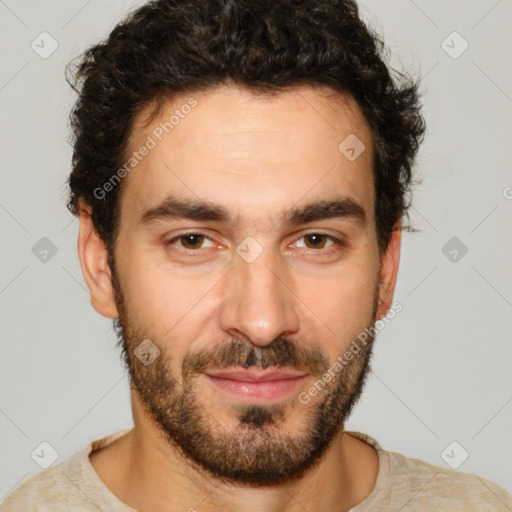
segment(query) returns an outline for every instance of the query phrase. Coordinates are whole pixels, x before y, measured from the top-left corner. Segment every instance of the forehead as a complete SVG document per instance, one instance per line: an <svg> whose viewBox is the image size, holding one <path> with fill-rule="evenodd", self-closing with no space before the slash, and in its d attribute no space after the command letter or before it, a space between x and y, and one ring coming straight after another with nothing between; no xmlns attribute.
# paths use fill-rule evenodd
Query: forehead
<svg viewBox="0 0 512 512"><path fill-rule="evenodd" d="M122 218L134 223L148 210L155 207L170 195L222 204L238 218L256 219L259 214L282 215L299 201L324 200L341 196L349 198L362 205L369 218L373 210L373 161L371 132L355 100L346 94L337 93L327 88L305 86L271 96L255 94L239 87L223 85L209 90L181 94L162 104L156 115L150 116L154 111L154 104L139 113L132 128L125 160L132 159L134 152L139 153L136 163L124 179L121 206ZM354 159L354 151L362 153Z"/></svg>

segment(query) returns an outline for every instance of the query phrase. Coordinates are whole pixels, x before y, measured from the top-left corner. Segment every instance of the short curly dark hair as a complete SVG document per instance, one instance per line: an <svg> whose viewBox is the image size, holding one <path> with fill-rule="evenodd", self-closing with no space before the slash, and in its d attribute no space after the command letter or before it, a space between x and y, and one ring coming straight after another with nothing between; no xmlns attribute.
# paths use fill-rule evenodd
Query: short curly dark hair
<svg viewBox="0 0 512 512"><path fill-rule="evenodd" d="M106 40L90 48L76 60L68 64L66 78L79 96L70 115L73 146L72 171L67 182L70 191L67 207L76 216L79 212L79 199L83 198L93 209L92 217L95 228L108 249L112 269L113 249L119 225L119 186L101 198L96 197L94 190L106 183L121 166L135 118L146 106L155 105L159 110L164 101L179 93L205 90L224 83L235 83L257 93L274 93L302 85L327 86L338 92L348 92L357 102L372 132L374 149L375 215L378 244L381 252L387 248L394 224L410 207L413 162L425 132L425 123L420 111L418 84L409 76L389 68L384 61L386 48L382 40L361 21L357 4L351 0L154 0L137 9L114 28Z"/></svg>

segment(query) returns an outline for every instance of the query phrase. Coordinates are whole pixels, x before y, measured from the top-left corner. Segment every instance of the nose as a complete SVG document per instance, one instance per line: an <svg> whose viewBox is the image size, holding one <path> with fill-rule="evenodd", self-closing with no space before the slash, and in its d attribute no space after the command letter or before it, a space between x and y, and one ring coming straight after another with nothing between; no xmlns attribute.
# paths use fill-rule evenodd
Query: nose
<svg viewBox="0 0 512 512"><path fill-rule="evenodd" d="M269 344L279 336L286 336L297 332L299 327L297 311L298 300L291 287L285 265L272 255L271 251L266 250L254 261L249 263L236 254L231 273L229 271L220 318L222 329L233 337L244 339L258 347L263 347Z"/></svg>

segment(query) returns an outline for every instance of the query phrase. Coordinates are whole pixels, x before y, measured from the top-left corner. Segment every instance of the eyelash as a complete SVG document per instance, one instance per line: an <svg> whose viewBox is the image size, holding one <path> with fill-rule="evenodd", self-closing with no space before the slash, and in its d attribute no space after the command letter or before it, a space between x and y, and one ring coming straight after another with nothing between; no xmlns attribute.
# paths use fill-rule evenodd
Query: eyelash
<svg viewBox="0 0 512 512"><path fill-rule="evenodd" d="M314 231L303 234L299 239L299 240L313 234L323 236L335 243L327 248L321 249L307 248L308 252L312 252L328 254L338 250L343 247L346 247L346 243L341 239L325 233ZM195 232L183 233L165 242L166 247L172 245L175 241L187 236L194 235L202 236L206 239L212 241L210 237L204 233L193 231ZM199 255L202 249L187 249L176 246L176 250L183 255L190 257L195 257Z"/></svg>

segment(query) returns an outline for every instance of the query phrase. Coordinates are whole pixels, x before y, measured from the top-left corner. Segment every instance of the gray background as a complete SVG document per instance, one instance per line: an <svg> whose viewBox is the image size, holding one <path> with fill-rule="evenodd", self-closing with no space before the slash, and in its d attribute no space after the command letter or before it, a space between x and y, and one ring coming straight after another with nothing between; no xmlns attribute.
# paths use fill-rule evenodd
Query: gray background
<svg viewBox="0 0 512 512"><path fill-rule="evenodd" d="M511 315L512 309L511 232L512 187L511 165L511 0L362 1L363 17L381 33L392 50L392 62L422 76L428 132L416 168L423 182L416 190L412 221L420 233L404 233L396 299L404 308L378 336L373 367L365 392L346 428L371 434L386 448L442 466L460 459L466 450L470 456L457 469L491 479L512 493L512 372ZM59 462L91 440L132 425L127 380L120 363L111 322L92 310L76 252L78 224L64 207L65 181L70 169L67 117L75 96L64 81L64 64L107 33L136 2L88 0L46 1L0 0L1 67L0 81L2 186L0 191L1 255L0 296L2 343L0 401L0 501L13 487L42 470L30 455L44 440L56 448ZM440 44L455 30L469 43L469 48L457 58L450 57ZM33 41L48 52L51 40L40 41L45 30L58 42L58 49L45 60L30 47ZM41 262L40 242L46 236L58 251ZM443 44L453 53L461 52L463 40L453 35ZM461 243L469 250L463 256ZM444 451L455 440L458 444Z"/></svg>

